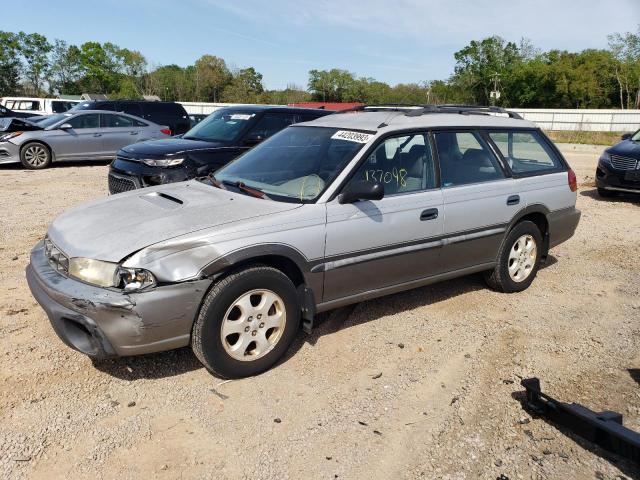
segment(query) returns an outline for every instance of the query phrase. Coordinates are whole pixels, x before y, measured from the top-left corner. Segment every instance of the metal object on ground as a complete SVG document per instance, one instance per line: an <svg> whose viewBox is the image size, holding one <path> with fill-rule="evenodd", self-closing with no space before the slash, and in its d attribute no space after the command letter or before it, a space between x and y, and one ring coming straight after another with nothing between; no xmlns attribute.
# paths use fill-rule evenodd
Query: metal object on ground
<svg viewBox="0 0 640 480"><path fill-rule="evenodd" d="M608 451L627 458L640 464L640 433L630 430L622 425L622 414L611 411L595 412L579 404L573 403L571 404L560 402L541 392L540 382L538 378L523 379L521 384L526 390L526 407L539 415L544 416L558 425L565 427L585 439Z"/></svg>

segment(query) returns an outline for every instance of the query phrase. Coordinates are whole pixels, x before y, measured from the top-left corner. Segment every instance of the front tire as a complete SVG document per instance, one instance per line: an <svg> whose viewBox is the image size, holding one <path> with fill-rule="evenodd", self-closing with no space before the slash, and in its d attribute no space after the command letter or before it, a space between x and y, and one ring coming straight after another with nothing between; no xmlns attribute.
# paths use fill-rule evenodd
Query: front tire
<svg viewBox="0 0 640 480"><path fill-rule="evenodd" d="M518 292L527 289L533 281L539 268L543 241L542 235L536 224L530 221L521 221L509 232L500 248L498 255L498 262L494 269L485 275L486 282L492 289L506 293Z"/></svg>
<svg viewBox="0 0 640 480"><path fill-rule="evenodd" d="M270 368L281 358L292 342L298 330L300 319L300 306L296 289L290 279L279 270L265 266L254 266L232 273L213 286L205 298L192 330L192 348L196 356L208 370L223 378L240 378L258 374Z"/></svg>
<svg viewBox="0 0 640 480"><path fill-rule="evenodd" d="M51 152L47 146L40 142L29 142L23 146L20 152L20 157L21 163L25 168L33 170L43 169L49 167L51 163Z"/></svg>

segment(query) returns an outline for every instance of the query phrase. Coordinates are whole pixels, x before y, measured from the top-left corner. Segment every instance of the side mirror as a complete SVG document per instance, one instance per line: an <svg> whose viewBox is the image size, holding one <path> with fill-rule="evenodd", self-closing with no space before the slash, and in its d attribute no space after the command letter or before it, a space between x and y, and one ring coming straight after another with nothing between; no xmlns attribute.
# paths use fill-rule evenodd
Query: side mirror
<svg viewBox="0 0 640 480"><path fill-rule="evenodd" d="M627 140L631 138L632 136L632 134L630 133L624 133L621 137L622 140Z"/></svg>
<svg viewBox="0 0 640 480"><path fill-rule="evenodd" d="M373 182L359 181L351 184L339 195L338 200L340 204L344 204L353 203L360 200L381 200L384 196L384 185L379 182Z"/></svg>
<svg viewBox="0 0 640 480"><path fill-rule="evenodd" d="M251 146L256 145L264 140L265 136L259 133L251 133L244 138L243 142L245 145L249 145Z"/></svg>
<svg viewBox="0 0 640 480"><path fill-rule="evenodd" d="M62 130L68 130L73 128L71 124L67 123L61 124L58 128Z"/></svg>

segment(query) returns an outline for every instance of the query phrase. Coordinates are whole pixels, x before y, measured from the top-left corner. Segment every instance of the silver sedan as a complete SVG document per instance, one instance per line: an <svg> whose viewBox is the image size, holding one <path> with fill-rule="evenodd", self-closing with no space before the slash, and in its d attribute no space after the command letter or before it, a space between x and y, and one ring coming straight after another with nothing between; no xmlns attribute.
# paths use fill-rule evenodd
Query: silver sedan
<svg viewBox="0 0 640 480"><path fill-rule="evenodd" d="M51 116L32 125L29 131L0 132L0 164L20 162L27 169L44 169L55 161L86 160L112 160L119 149L133 143L156 138L165 138L171 135L170 128L124 113L85 110L80 112L67 112Z"/></svg>

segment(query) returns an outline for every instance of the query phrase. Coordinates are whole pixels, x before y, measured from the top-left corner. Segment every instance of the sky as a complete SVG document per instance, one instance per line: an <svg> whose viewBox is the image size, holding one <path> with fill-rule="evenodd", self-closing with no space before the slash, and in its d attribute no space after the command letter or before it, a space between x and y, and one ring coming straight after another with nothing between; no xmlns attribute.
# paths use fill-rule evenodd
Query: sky
<svg viewBox="0 0 640 480"><path fill-rule="evenodd" d="M640 0L357 0L126 0L11 0L11 9L4 9L0 19L0 30L38 32L50 39L60 38L75 45L88 41L109 42L142 52L151 66L173 64L187 66L205 53L223 57L231 68L253 67L262 74L265 88L284 88L290 83L306 89L309 70L339 68L355 73L359 77L371 77L391 84L415 82L447 78L453 71L455 63L453 54L471 41L494 35L516 42L525 36L542 50L563 49L571 51L606 47L608 34L615 32L638 31L640 23Z"/></svg>

